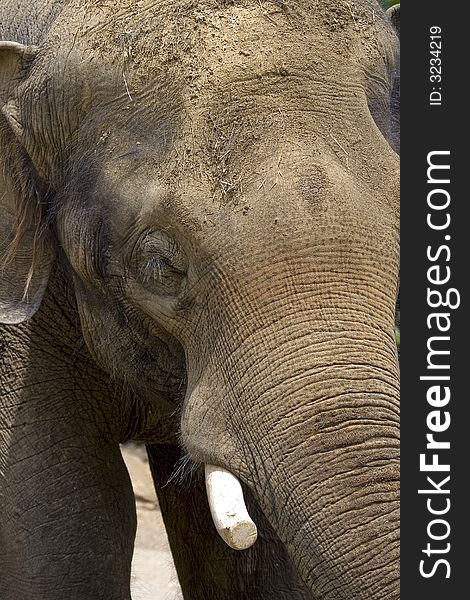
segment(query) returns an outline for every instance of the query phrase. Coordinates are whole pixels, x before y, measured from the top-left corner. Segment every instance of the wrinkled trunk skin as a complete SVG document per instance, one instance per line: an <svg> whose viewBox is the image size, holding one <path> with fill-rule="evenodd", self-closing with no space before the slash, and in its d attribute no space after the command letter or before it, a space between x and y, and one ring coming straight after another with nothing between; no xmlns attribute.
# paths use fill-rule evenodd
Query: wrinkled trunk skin
<svg viewBox="0 0 470 600"><path fill-rule="evenodd" d="M309 406L300 406L293 394L287 397L287 404L298 404L275 425L266 410L263 426L266 435L252 444L251 450L262 471L253 483L263 508L283 540L299 571L315 598L338 600L345 598L371 599L398 598L399 520L398 492L399 488L398 459L399 455L398 412L392 389L387 392L384 385L376 385L384 378L382 369L362 368L359 382L357 369L350 368L338 375L331 369L325 369L325 375L330 377L330 385L325 381L320 390L308 390L319 398ZM342 393L334 392L341 383L346 391Z"/></svg>
<svg viewBox="0 0 470 600"><path fill-rule="evenodd" d="M381 276L377 276L373 260L364 260L368 247L348 248L349 275L339 276L323 267L302 275L281 272L266 259L265 271L255 284L244 288L244 297L232 295L232 313L218 315L225 328L214 340L207 368L187 386L189 391L182 420L183 440L193 458L229 469L253 490L255 497L289 553L300 576L316 600L397 600L399 596L399 470L398 363L393 333L396 266L396 258L391 254ZM235 293L227 269L220 294Z"/></svg>
<svg viewBox="0 0 470 600"><path fill-rule="evenodd" d="M287 549L301 577L315 598L325 600L367 599L396 600L399 596L398 586L399 528L399 436L396 368L392 361L379 366L372 363L377 354L371 346L368 356L364 350L365 341L339 340L324 353L323 362L317 353L314 360L320 367L297 368L304 361L305 347L279 363L272 354L248 371L239 386L243 412L231 403L231 438L232 447L225 443L226 454L220 453L218 448L208 449L208 461L222 463L250 486L269 520ZM262 372L277 370L276 383L268 388L262 378ZM250 379L261 384L256 388L248 383ZM248 406L245 400L247 393L253 397Z"/></svg>

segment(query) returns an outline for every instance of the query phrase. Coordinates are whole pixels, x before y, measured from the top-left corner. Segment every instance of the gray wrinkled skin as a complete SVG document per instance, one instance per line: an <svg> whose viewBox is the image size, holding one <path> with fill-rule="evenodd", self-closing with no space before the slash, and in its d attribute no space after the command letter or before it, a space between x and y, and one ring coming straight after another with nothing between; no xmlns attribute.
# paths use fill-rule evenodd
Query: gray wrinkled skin
<svg viewBox="0 0 470 600"><path fill-rule="evenodd" d="M375 1L247 0L72 0L61 2L6 0L0 8L0 249L3 255L0 290L0 599L4 600L129 600L130 567L135 529L135 507L129 478L118 447L126 439L145 442L184 597L196 600L395 600L399 599L398 424L398 371L394 332L394 311L398 273L398 147L396 119L397 36L389 19ZM248 552L231 551L218 537L211 522L201 472L204 461L231 470L243 483L249 508L260 529L260 540Z"/></svg>

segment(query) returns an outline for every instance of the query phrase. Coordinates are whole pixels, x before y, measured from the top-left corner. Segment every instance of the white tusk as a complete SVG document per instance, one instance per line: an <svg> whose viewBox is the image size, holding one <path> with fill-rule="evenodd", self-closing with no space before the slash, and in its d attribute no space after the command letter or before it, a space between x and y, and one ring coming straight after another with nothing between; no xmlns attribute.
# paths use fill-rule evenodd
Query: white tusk
<svg viewBox="0 0 470 600"><path fill-rule="evenodd" d="M245 550L254 544L257 538L257 527L248 514L243 496L243 492L239 481L233 474L222 468L211 465L205 463L205 478L207 494L213 522L221 538L232 548L238 550Z"/></svg>

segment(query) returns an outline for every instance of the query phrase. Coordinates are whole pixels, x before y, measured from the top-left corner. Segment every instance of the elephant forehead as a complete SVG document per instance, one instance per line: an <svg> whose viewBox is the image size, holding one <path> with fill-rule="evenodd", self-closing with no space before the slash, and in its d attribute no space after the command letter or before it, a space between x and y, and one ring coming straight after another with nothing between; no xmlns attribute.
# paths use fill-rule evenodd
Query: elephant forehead
<svg viewBox="0 0 470 600"><path fill-rule="evenodd" d="M52 29L39 60L49 101L59 97L64 100L46 114L58 114L60 120L82 129L87 122L91 124L84 133L85 141L100 141L118 129L139 142L146 139L166 155L175 148L184 161L195 148L217 163L214 179L222 180L222 187L232 189L236 174L224 179L226 163L236 163L237 152L242 160L259 136L267 138L267 145L271 147L285 130L305 133L329 131L331 122L341 123L352 132L360 129L366 108L361 68L366 56L379 56L378 37L387 38L381 16L365 10L361 3L354 14L339 1L312 3L299 1L294 10L279 1L260 3L249 0L226 4L206 0L196 4L191 1L157 2L146 0L96 3L90 0L71 0ZM61 126L53 136L67 137L68 133ZM57 147L66 146L67 139L53 140ZM201 158L199 171L210 170ZM364 0L369 10L371 2Z"/></svg>
<svg viewBox="0 0 470 600"><path fill-rule="evenodd" d="M317 176L318 167L327 153L335 167L347 156L350 168L358 171L367 158L369 171L376 171L370 149L376 147L375 130L368 115L357 56L378 55L377 29L385 30L381 15L373 16L368 0L356 7L354 15L340 2L298 3L299 11L286 11L279 2L236 2L229 6L207 0L196 4L182 0L158 3L149 0L110 2L72 0L49 38L49 46L59 43L68 69L79 71L77 88L83 93L77 110L89 111L87 117L79 119L79 142L93 148L90 160L105 161L98 181L110 206L118 207L124 221L147 219L145 215L180 210L180 221L206 227L223 215L279 212L308 212L313 205L319 206L331 181L338 180L337 174ZM66 85L62 62L57 70L57 85ZM366 32L372 41L359 38L358 31ZM354 164L354 152L363 162ZM88 14L80 23L79 14Z"/></svg>
<svg viewBox="0 0 470 600"><path fill-rule="evenodd" d="M300 1L293 10L282 2L235 2L228 5L207 0L196 4L184 0L156 3L151 1L98 3L81 0L71 2L49 36L48 45L51 49L62 48L65 55L60 62L60 76L64 75L64 62L83 71L83 80L97 72L93 84L99 91L112 82L117 100L131 101L142 95L148 103L161 103L165 96L178 105L183 94L185 106L196 106L205 100L210 103L215 95L229 93L233 96L252 94L278 95L279 89L291 89L293 97L301 103L305 96L316 97L333 110L340 109L334 99L345 95L338 90L361 85L357 73L351 71L359 55L380 54L375 40L381 18L374 19L371 11L354 15L339 2L304 4ZM75 62L71 60L71 48L80 49L83 58ZM312 80L311 93L304 94L300 81ZM338 26L330 26L328 18Z"/></svg>

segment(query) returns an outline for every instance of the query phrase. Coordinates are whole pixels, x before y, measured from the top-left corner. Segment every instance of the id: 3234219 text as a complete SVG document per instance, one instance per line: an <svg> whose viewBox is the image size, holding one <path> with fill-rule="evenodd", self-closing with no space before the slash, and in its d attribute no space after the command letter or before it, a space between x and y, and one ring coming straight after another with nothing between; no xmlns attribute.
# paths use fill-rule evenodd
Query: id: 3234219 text
<svg viewBox="0 0 470 600"><path fill-rule="evenodd" d="M430 27L429 32L429 51L430 55L429 62L429 80L431 88L429 96L429 102L430 106L442 106L442 61L441 55L442 51L442 31L441 27L435 25Z"/></svg>

